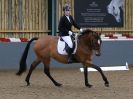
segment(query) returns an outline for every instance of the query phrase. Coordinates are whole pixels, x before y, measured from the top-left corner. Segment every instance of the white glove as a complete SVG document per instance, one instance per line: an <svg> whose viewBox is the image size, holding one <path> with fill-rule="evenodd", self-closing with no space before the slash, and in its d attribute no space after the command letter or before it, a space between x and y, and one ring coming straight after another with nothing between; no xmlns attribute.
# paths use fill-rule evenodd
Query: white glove
<svg viewBox="0 0 133 99"><path fill-rule="evenodd" d="M83 32L83 30L84 29L80 28L80 32Z"/></svg>
<svg viewBox="0 0 133 99"><path fill-rule="evenodd" d="M68 35L72 35L73 34L72 31L67 32L70 34Z"/></svg>

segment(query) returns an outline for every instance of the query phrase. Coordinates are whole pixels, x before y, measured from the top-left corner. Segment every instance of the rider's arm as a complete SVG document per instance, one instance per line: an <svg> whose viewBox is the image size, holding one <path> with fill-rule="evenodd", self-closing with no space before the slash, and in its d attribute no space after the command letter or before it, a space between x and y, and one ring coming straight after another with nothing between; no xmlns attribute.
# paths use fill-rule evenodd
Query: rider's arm
<svg viewBox="0 0 133 99"><path fill-rule="evenodd" d="M79 32L83 32L83 30L75 21L72 16L70 16L72 21L72 23L74 26L75 27L81 31Z"/></svg>
<svg viewBox="0 0 133 99"><path fill-rule="evenodd" d="M80 30L80 26L76 23L72 16L70 16L72 23L74 27Z"/></svg>

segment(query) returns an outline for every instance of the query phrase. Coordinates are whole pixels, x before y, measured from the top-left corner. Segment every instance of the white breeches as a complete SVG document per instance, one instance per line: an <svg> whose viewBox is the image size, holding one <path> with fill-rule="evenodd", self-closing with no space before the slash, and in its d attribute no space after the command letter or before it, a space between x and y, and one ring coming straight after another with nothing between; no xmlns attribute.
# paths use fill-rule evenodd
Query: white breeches
<svg viewBox="0 0 133 99"><path fill-rule="evenodd" d="M73 44L70 36L63 36L62 39L67 43L70 48L73 48Z"/></svg>

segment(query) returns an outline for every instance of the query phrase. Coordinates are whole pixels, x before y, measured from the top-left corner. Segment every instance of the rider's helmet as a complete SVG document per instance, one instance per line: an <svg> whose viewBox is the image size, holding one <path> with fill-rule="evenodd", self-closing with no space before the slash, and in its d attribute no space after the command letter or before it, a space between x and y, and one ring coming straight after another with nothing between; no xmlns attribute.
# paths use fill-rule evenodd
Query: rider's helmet
<svg viewBox="0 0 133 99"><path fill-rule="evenodd" d="M69 4L65 4L63 7L63 11L70 11L70 7Z"/></svg>

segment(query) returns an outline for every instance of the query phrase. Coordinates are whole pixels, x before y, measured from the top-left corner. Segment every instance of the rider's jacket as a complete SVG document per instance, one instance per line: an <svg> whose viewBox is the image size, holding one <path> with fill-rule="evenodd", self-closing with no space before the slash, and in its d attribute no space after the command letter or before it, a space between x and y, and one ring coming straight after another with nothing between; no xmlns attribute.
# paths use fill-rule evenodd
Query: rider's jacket
<svg viewBox="0 0 133 99"><path fill-rule="evenodd" d="M65 15L61 17L60 20L58 28L59 30L59 36L69 36L69 33L68 32L73 30L71 30L72 26L73 26L78 29L80 29L80 28L74 20L72 16L71 15L67 17L69 17L69 20Z"/></svg>

